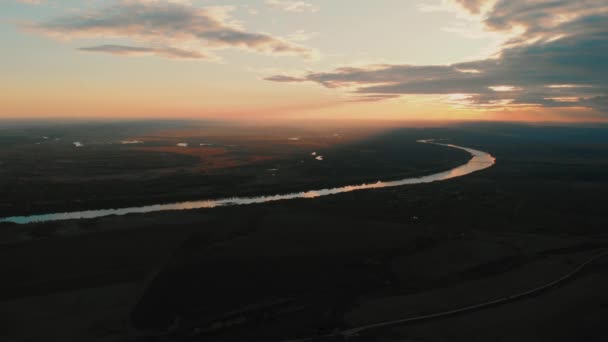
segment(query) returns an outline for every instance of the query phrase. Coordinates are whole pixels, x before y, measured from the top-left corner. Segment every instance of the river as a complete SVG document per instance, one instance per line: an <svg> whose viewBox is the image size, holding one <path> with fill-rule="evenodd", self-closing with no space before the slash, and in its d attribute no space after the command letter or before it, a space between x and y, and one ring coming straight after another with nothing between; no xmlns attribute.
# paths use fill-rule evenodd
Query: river
<svg viewBox="0 0 608 342"><path fill-rule="evenodd" d="M488 153L473 149L450 144L439 143L432 140L420 140L417 142L450 147L463 150L471 154L472 158L467 163L450 170L420 177L408 178L400 180L345 186L327 189L315 190L294 193L252 197L238 197L210 200L190 201L168 204L159 204L125 208L92 210L71 212L9 217L0 219L0 222L9 222L19 224L78 219L88 219L114 215L138 214L163 211L187 210L263 203L277 201L304 198L310 199L325 196L361 190L395 187L405 185L429 183L446 180L470 174L490 167L495 164L495 158Z"/></svg>

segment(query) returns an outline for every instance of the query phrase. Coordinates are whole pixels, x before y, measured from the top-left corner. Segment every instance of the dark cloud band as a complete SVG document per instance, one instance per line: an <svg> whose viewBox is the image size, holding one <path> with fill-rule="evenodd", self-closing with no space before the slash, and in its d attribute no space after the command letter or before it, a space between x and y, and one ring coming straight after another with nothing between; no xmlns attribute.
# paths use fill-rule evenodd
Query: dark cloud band
<svg viewBox="0 0 608 342"><path fill-rule="evenodd" d="M397 95L420 94L467 94L460 97L464 105L475 107L510 106L585 107L607 112L608 84L608 5L605 1L548 1L511 0L498 2L485 19L489 29L496 30L519 26L524 28L523 33L504 47L499 57L444 66L383 65L360 68L340 68L330 72L310 73L301 77L279 75L268 77L268 81L283 82L315 82L329 88L354 87L353 93L370 95L369 99L382 100ZM483 5L481 1L458 1L469 9L477 10Z"/></svg>

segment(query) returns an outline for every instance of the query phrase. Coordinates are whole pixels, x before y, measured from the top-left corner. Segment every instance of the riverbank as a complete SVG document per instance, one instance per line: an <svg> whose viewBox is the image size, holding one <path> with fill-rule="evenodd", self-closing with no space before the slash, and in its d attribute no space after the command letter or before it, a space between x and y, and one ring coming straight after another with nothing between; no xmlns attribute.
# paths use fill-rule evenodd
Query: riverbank
<svg viewBox="0 0 608 342"><path fill-rule="evenodd" d="M0 223L13 223L20 224L81 219L89 219L117 215L140 214L163 211L177 211L201 209L208 209L227 206L238 206L296 199L309 199L355 191L395 187L407 185L430 183L465 176L472 173L486 169L494 165L496 159L488 153L451 144L436 143L431 139L417 141L421 143L447 147L465 151L471 155L471 159L465 164L446 171L428 175L391 181L378 181L374 183L349 185L335 188L311 190L295 193L250 197L232 197L215 200L207 200L166 204L159 204L137 207L114 209L105 209L86 211L0 218Z"/></svg>

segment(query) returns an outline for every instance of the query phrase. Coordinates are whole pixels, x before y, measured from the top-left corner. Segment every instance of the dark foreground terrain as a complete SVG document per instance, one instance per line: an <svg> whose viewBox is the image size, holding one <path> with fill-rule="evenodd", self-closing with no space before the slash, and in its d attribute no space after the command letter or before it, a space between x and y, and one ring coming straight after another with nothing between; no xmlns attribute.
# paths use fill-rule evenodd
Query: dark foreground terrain
<svg viewBox="0 0 608 342"><path fill-rule="evenodd" d="M571 128L504 125L467 125L447 128L395 130L365 134L358 132L357 138L340 143L329 141L313 148L328 158L308 169L291 169L283 179L252 189L272 192L358 180L383 179L447 169L468 159L457 151L414 143L420 138L446 138L453 143L490 152L498 159L491 169L444 182L350 193L310 200L298 200L240 207L102 218L93 220L18 225L0 224L0 271L0 340L16 341L278 341L311 337L315 340L339 341L344 338L338 332L375 323L451 310L510 296L553 282L608 249L606 199L608 195L608 130L601 128ZM358 341L602 341L608 337L608 257L594 261L572 277L547 290L495 306L437 319L366 330L351 338ZM282 169L310 154L312 146L286 147L270 159L242 162L250 168ZM1 200L5 214L37 212L46 208L40 200L29 207L15 192ZM98 191L91 187L77 203L65 202L66 207L87 208L107 200L89 201ZM170 167L200 163L200 158L181 160L188 154L165 152ZM60 208L62 196L55 199L39 184L40 199L49 198L50 208ZM214 169L231 176L239 168L244 176L253 174L245 166ZM131 201L117 188L110 198L120 204ZM162 187L150 195L153 200L162 199ZM338 133L327 133L320 134L330 141ZM257 175L242 186L262 181ZM127 138L131 140L146 134L135 132ZM188 168L189 176L205 178ZM190 196L176 190L176 199ZM63 179L54 186L65 187ZM218 186L216 193L228 192Z"/></svg>

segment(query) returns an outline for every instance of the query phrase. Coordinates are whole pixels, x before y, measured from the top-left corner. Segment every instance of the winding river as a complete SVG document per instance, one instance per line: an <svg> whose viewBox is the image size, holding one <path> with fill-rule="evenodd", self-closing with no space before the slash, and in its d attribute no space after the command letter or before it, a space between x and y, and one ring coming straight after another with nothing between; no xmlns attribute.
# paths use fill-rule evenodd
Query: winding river
<svg viewBox="0 0 608 342"><path fill-rule="evenodd" d="M420 140L417 142L444 146L464 150L472 155L471 159L465 164L449 170L425 176L392 181L355 185L293 193L253 197L238 197L212 200L190 201L168 204L160 204L126 208L93 210L25 216L20 216L1 218L0 222L9 222L19 224L78 219L88 219L114 215L122 215L163 211L187 210L217 207L254 204L293 199L306 198L310 199L325 196L361 190L394 187L406 185L428 183L446 180L467 175L491 167L495 162L495 158L488 153L473 149L450 144L439 143L432 140Z"/></svg>

